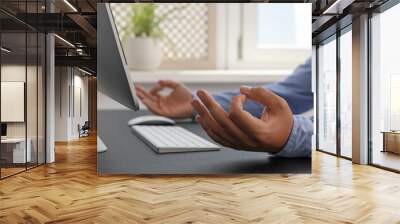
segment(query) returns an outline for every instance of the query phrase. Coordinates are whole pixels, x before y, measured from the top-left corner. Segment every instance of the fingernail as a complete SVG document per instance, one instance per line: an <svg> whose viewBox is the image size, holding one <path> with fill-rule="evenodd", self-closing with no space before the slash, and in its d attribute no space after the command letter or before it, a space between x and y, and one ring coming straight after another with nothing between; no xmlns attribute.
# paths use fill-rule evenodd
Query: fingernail
<svg viewBox="0 0 400 224"><path fill-rule="evenodd" d="M198 90L197 92L197 96L202 97L200 96L204 96L204 90Z"/></svg>
<svg viewBox="0 0 400 224"><path fill-rule="evenodd" d="M251 89L251 87L247 86L242 86L241 85L240 90L243 94L247 94L250 93Z"/></svg>

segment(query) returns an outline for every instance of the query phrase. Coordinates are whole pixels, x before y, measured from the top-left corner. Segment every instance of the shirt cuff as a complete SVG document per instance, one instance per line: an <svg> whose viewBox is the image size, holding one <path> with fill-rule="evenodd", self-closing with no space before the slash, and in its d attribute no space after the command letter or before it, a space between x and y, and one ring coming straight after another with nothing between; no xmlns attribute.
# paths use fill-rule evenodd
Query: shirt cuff
<svg viewBox="0 0 400 224"><path fill-rule="evenodd" d="M287 142L283 149L274 155L280 157L286 157L290 158L299 157L311 157L311 141L313 129L313 125L311 121L307 118L299 115L295 115L292 129L291 133Z"/></svg>

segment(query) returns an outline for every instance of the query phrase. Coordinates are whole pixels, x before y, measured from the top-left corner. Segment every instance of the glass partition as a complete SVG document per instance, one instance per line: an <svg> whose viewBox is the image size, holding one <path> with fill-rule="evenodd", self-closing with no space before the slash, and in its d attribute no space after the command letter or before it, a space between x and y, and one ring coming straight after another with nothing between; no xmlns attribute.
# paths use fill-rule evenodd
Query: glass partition
<svg viewBox="0 0 400 224"><path fill-rule="evenodd" d="M45 35L36 31L36 30L27 29L27 53L28 51L27 60L27 144L29 144L31 148L31 161L27 165L28 168L36 166L45 162L44 125L45 120L44 118L45 112L44 108L45 92L44 78L45 52ZM27 2L28 5L26 9L28 13L43 13L45 10L45 1L35 1L33 2ZM38 19L38 17L34 17L33 19Z"/></svg>
<svg viewBox="0 0 400 224"><path fill-rule="evenodd" d="M37 47L38 37L37 33L33 32L27 32L27 60L26 89L27 93L26 102L27 124L27 151L30 151L30 158L27 163L27 168L33 167L37 165L38 153L38 143L37 139L38 125L38 112L38 99L38 90L37 86L38 82L38 65L37 67L38 59L38 51Z"/></svg>
<svg viewBox="0 0 400 224"><path fill-rule="evenodd" d="M45 81L45 57L46 59L45 46L46 42L45 35L40 32L7 14L0 12L0 19L6 19L8 23L0 22L0 44L1 48L0 67L0 88L1 92L0 103L1 136L0 153L0 178L4 178L37 166L39 164L45 163L45 94L46 90ZM42 12L44 1L36 1L28 2L19 0L18 4L1 2L0 6L9 9L14 9L19 13L23 13L27 12L32 13Z"/></svg>
<svg viewBox="0 0 400 224"><path fill-rule="evenodd" d="M1 144L1 172L2 178L26 170L26 162L30 162L31 151L27 150L26 139L27 141L26 108L25 104L26 96L26 84L27 68L26 63L27 55L26 40L26 32L3 33L1 35L1 45L2 49L1 56L1 108L0 106L1 114L2 135Z"/></svg>
<svg viewBox="0 0 400 224"><path fill-rule="evenodd" d="M331 40L318 46L318 53L318 106L318 140L318 150L336 154L337 143L336 138L337 127L336 126L336 97L337 93L336 88L336 75L337 77L336 68L336 40L334 36Z"/></svg>
<svg viewBox="0 0 400 224"><path fill-rule="evenodd" d="M379 14L374 15L371 19L372 59L372 68L370 86L371 86L370 109L370 131L371 143L370 160L372 164L400 171L400 102L399 98L400 94L400 65L399 61L400 43L400 31L397 27L400 20L400 4L399 4Z"/></svg>

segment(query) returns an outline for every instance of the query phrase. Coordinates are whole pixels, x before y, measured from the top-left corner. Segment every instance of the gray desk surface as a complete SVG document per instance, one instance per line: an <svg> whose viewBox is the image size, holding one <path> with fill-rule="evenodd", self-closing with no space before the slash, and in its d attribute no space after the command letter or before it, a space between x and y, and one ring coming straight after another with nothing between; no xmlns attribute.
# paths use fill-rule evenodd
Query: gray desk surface
<svg viewBox="0 0 400 224"><path fill-rule="evenodd" d="M127 126L127 122L134 117L148 114L148 111L98 111L98 134L108 148L107 152L98 153L97 164L99 174L228 174L251 173L311 173L311 159L307 158L290 159L273 157L265 153L240 151L225 148L219 151L160 154L156 153L139 139L134 134L131 129ZM197 123L181 123L179 125L203 137L209 138Z"/></svg>

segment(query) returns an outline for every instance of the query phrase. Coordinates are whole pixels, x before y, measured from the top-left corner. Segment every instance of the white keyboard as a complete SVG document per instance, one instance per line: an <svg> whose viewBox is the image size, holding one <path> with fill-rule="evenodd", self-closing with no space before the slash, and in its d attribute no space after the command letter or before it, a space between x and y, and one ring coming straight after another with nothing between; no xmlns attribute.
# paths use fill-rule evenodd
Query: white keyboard
<svg viewBox="0 0 400 224"><path fill-rule="evenodd" d="M181 127L177 126L155 125L135 125L131 127L138 135L143 140L154 150L158 153L186 152L203 151L210 151L219 150L220 146L210 142L192 133Z"/></svg>

